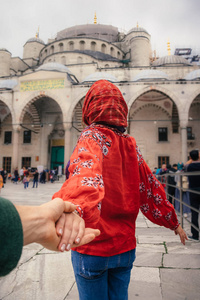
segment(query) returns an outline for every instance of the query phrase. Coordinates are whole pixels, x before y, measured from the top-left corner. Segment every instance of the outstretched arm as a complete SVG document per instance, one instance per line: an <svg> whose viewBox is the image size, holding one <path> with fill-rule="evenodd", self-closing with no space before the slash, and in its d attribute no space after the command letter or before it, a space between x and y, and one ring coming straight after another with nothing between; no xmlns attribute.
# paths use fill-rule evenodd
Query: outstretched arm
<svg viewBox="0 0 200 300"><path fill-rule="evenodd" d="M51 201L40 206L15 206L20 216L22 224L23 230L23 244L26 245L34 242L38 243L42 245L49 250L58 251L58 246L60 242L60 236L58 236L56 229L56 223L62 215L64 213L62 212L69 213L68 216L70 216L72 212L76 209L76 206L68 202L64 202L61 198L57 198L53 200L55 201ZM81 235L82 239L84 237L81 242L84 243L90 242L95 236L99 234L99 232L91 230L87 236Z"/></svg>

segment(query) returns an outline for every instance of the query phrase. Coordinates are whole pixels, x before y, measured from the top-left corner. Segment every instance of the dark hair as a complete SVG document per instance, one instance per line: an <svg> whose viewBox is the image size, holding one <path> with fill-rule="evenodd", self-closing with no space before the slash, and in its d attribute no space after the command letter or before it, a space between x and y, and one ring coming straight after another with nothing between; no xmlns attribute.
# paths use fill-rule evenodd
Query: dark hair
<svg viewBox="0 0 200 300"><path fill-rule="evenodd" d="M199 158L199 154L198 150L193 150L190 152L190 156L192 160L197 161Z"/></svg>
<svg viewBox="0 0 200 300"><path fill-rule="evenodd" d="M178 165L177 164L173 164L173 167L178 167Z"/></svg>

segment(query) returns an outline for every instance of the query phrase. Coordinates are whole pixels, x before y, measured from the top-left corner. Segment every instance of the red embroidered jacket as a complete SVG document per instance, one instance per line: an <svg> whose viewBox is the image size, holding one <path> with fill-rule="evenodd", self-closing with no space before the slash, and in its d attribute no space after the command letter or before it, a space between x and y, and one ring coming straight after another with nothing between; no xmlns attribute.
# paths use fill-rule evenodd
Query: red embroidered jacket
<svg viewBox="0 0 200 300"><path fill-rule="evenodd" d="M122 134L118 130L101 125L93 124L82 132L75 149L71 157L69 170L70 174L69 178L58 192L54 194L53 198L59 197L66 201L70 201L77 205L80 216L84 218L86 227L98 228L101 232L100 236L90 243L75 249L78 252L91 255L106 256L116 255L130 250L136 248L135 227L135 222L140 208L143 214L154 223L175 230L179 225L174 208L166 198L164 188L154 176L144 160L137 146L134 138L126 134Z"/></svg>

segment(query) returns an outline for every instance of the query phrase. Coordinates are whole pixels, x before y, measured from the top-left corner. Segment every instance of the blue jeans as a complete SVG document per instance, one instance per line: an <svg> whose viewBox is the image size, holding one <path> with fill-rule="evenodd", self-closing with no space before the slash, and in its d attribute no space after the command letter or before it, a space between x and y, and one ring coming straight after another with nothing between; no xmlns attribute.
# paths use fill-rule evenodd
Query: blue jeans
<svg viewBox="0 0 200 300"><path fill-rule="evenodd" d="M33 189L35 186L35 184L37 189L38 185L38 180L34 180L33 178Z"/></svg>
<svg viewBox="0 0 200 300"><path fill-rule="evenodd" d="M24 185L24 189L28 188L29 184L29 182L25 182Z"/></svg>
<svg viewBox="0 0 200 300"><path fill-rule="evenodd" d="M131 271L135 257L135 249L118 255L107 257L93 256L89 255L81 254L75 251L71 251L72 261L74 272L79 293L79 300L128 300L128 288L130 280Z"/></svg>

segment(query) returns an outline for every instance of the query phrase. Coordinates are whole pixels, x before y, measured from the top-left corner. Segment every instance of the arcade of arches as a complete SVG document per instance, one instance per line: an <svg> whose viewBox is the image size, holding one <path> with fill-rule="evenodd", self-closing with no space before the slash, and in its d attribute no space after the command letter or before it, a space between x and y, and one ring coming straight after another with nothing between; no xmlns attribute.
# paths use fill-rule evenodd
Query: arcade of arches
<svg viewBox="0 0 200 300"><path fill-rule="evenodd" d="M35 97L24 106L20 106L16 114L12 106L8 106L4 100L0 100L0 164L9 172L13 172L14 168L20 168L24 165L28 167L36 167L40 165L47 169L51 169L55 167L62 166L63 171L66 164L71 154L82 129L82 108L84 97L83 95L74 105L73 96L69 107L73 107L72 112L68 108L68 114L63 108L65 104L61 107L56 100L44 95ZM194 148L199 149L200 133L199 129L200 121L200 95L198 94L191 103L187 111L181 110L181 106L166 94L155 89L142 93L135 99L131 103L131 99L127 99L128 93L122 89L123 95L129 106L128 125L127 131L130 135L135 137L137 143L145 159L151 168L157 167L163 162L174 164L187 158L188 152ZM81 90L84 89L84 95L90 86L85 87L77 88ZM186 116L184 123L183 118L184 112Z"/></svg>

